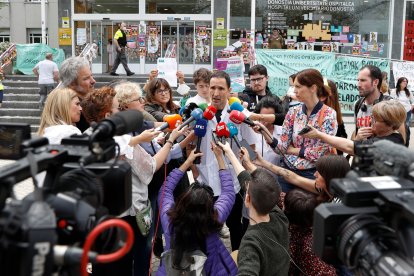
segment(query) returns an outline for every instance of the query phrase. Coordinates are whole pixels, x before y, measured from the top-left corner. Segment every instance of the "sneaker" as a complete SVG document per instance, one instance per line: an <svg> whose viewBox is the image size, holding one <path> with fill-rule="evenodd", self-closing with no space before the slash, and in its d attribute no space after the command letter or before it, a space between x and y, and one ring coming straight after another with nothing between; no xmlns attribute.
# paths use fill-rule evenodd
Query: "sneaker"
<svg viewBox="0 0 414 276"><path fill-rule="evenodd" d="M119 76L119 74L112 72L111 71L110 75L115 76Z"/></svg>
<svg viewBox="0 0 414 276"><path fill-rule="evenodd" d="M131 73L127 73L127 76L131 76L135 74L134 72L129 72Z"/></svg>

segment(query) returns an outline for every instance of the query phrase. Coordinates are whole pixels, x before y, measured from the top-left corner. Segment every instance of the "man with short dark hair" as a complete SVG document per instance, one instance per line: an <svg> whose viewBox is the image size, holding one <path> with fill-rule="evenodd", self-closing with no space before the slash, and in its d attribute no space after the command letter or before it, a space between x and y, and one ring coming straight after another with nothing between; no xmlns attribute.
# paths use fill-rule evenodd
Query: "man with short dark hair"
<svg viewBox="0 0 414 276"><path fill-rule="evenodd" d="M116 57L114 61L113 66L111 70L110 75L116 76L120 75L116 73L116 71L120 63L122 64L127 74L127 76L131 76L135 74L135 73L130 70L127 63L126 52L126 50L127 42L125 30L126 32L126 23L122 22L117 32L115 33L113 41L116 47Z"/></svg>
<svg viewBox="0 0 414 276"><path fill-rule="evenodd" d="M33 73L38 77L38 84L40 89L39 92L40 96L39 105L39 109L43 110L45 100L50 92L55 88L55 84L58 80L58 69L57 64L53 61L53 57L52 53L47 53L44 60L37 63L33 69Z"/></svg>
<svg viewBox="0 0 414 276"><path fill-rule="evenodd" d="M209 88L212 101L211 105L217 109L215 117L208 121L206 133L201 142L201 146L200 150L204 154L201 158L200 164L196 165L198 173L197 181L207 183L212 187L215 198L221 194L221 189L219 177L217 160L211 150L211 144L213 132L216 128L217 124L221 122L227 123L231 122L227 110L229 109L228 100L230 96L230 77L226 72L218 71L212 74L209 84ZM232 250L237 250L243 235L243 229L241 221L243 201L241 197L237 196L232 210L225 224L229 227ZM236 139L240 140L245 139L249 145L255 145L258 138L258 135L246 124L242 123L241 125L235 125L238 129L238 134ZM237 180L237 176L232 167L229 168L233 175L234 181L234 189L237 194L240 190L240 185ZM238 153L239 151L235 143L233 143L233 150Z"/></svg>
<svg viewBox="0 0 414 276"><path fill-rule="evenodd" d="M248 74L250 81L250 87L246 87L246 88L243 92L239 94L239 97L242 101L247 103L247 111L254 112L256 106L261 99L266 96L270 96L275 98L276 102L280 105L281 101L279 97L273 94L268 87L267 84L268 79L269 79L266 67L260 64L254 66L249 69ZM285 113L276 113L273 123L277 125L282 125L285 117ZM253 114L252 120L259 120L260 118L254 114Z"/></svg>

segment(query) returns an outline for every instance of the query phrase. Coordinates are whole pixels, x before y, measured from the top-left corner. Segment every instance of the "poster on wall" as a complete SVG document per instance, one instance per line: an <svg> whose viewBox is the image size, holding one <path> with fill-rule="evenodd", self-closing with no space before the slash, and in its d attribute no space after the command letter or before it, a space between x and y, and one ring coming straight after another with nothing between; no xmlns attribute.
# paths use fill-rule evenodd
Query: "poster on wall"
<svg viewBox="0 0 414 276"><path fill-rule="evenodd" d="M59 45L64 46L71 46L72 44L72 29L70 28L59 28L58 37L59 35Z"/></svg>
<svg viewBox="0 0 414 276"><path fill-rule="evenodd" d="M86 28L77 28L76 31L76 45L80 45L79 46L86 44L87 40L86 39Z"/></svg>
<svg viewBox="0 0 414 276"><path fill-rule="evenodd" d="M213 46L216 47L226 47L227 45L227 31L226 29L220 30L216 30L218 29L214 30Z"/></svg>
<svg viewBox="0 0 414 276"><path fill-rule="evenodd" d="M414 61L414 20L406 20L405 23L404 45L403 55L403 59L406 60L410 61Z"/></svg>
<svg viewBox="0 0 414 276"><path fill-rule="evenodd" d="M207 30L206 26L197 26L197 36L199 39L203 39L207 38Z"/></svg>
<svg viewBox="0 0 414 276"><path fill-rule="evenodd" d="M216 29L221 30L225 29L224 28L224 18L216 18Z"/></svg>

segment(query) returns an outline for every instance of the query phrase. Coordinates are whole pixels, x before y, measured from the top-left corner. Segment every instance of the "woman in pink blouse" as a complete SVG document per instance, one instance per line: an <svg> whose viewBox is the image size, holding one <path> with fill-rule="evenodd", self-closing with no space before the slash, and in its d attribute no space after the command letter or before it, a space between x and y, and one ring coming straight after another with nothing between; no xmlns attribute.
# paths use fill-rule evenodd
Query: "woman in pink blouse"
<svg viewBox="0 0 414 276"><path fill-rule="evenodd" d="M310 125L323 132L331 135L335 135L337 128L336 112L331 108L323 104L318 98L323 94L329 94L328 87L324 85L324 81L322 76L318 70L312 69L305 69L297 74L294 84L295 89L294 91L297 98L302 104L290 108L284 120L282 133L280 140L279 149L285 153L281 166L292 170L297 174L307 178L314 179L315 168L315 164L319 157L328 154L333 153L334 149L328 144L316 139L305 138L299 133L305 126ZM294 186L279 176L279 182L284 192L291 190Z"/></svg>

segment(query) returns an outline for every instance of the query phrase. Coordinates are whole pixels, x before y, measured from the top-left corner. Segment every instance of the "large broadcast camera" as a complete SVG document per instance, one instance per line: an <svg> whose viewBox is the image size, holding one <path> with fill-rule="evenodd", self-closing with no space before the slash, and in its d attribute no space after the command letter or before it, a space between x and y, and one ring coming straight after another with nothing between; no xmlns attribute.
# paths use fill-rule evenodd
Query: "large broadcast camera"
<svg viewBox="0 0 414 276"><path fill-rule="evenodd" d="M143 118L140 112L131 110L118 113L94 126L91 135L73 135L62 140L61 145L49 145L46 138L30 139L30 125L0 123L0 159L13 159L17 161L0 169L0 259L1 275L51 275L55 273L62 275L85 275L87 262L96 263L112 262L128 251L133 243L133 235L130 226L124 222L113 218L122 214L131 206L131 169L128 163L118 159L119 147L112 137L134 131L142 126ZM34 191L21 200L17 199L13 191L14 185L30 177L33 179ZM123 245L117 257L113 258L115 253L103 254L90 251L90 249L106 253L119 249ZM120 232L115 229L107 230L115 226L124 230ZM99 239L97 232L104 234ZM95 238L98 242L92 247ZM43 177L43 183L37 183ZM125 232L128 236L125 242Z"/></svg>
<svg viewBox="0 0 414 276"><path fill-rule="evenodd" d="M414 275L414 152L409 150L405 147L384 140L375 142L372 147L364 145L357 148L354 167L344 179L335 179L331 181L330 188L331 193L340 198L342 203L327 203L319 205L314 212L313 237L313 250L326 262L338 266L344 265L356 275Z"/></svg>

